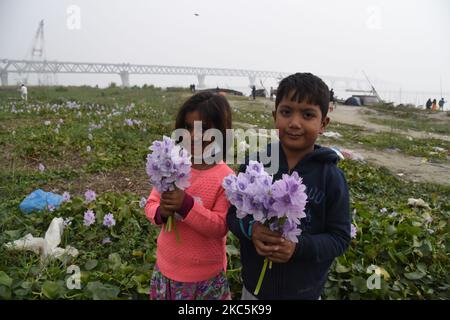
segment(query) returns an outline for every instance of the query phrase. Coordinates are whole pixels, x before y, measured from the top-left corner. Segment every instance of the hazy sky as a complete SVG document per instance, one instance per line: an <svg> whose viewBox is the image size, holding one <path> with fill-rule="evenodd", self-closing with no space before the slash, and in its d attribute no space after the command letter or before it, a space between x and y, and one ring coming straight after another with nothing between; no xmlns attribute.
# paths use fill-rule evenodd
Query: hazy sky
<svg viewBox="0 0 450 320"><path fill-rule="evenodd" d="M307 71L319 74L362 77L361 70L365 70L371 78L384 80L399 86L404 90L439 91L441 78L444 91L450 91L450 0L400 0L394 1L370 0L354 0L338 1L326 0L304 1L270 0L249 1L163 0L92 1L38 0L0 0L0 58L24 59L31 48L31 44L40 19L45 19L46 60L94 62L118 62L254 69L292 72ZM62 77L64 82L107 82L113 80L120 83L120 77L108 76L71 75ZM79 28L73 21L74 14L66 12L71 5L76 5L80 10ZM145 82L150 76L130 76L131 84ZM165 77L169 83L179 81L173 77Z"/></svg>

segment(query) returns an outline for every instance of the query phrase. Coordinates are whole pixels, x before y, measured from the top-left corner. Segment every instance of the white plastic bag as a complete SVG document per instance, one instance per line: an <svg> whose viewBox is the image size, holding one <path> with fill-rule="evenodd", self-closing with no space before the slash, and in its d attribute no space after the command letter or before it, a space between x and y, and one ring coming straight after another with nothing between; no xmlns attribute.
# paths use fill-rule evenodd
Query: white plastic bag
<svg viewBox="0 0 450 320"><path fill-rule="evenodd" d="M45 234L45 238L39 237L34 237L30 234L28 234L22 238L5 244L5 247L9 249L24 250L29 250L41 255L41 259L50 258L57 258L61 260L66 255L74 257L78 256L78 249L67 245L65 249L57 247L61 243L61 238L64 228L64 220L59 217L53 219L48 229Z"/></svg>

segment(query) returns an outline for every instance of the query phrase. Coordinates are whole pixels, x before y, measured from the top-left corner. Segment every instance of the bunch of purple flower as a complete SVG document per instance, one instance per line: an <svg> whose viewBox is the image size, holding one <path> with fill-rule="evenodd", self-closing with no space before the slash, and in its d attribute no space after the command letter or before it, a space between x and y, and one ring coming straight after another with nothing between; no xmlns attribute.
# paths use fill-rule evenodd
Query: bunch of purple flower
<svg viewBox="0 0 450 320"><path fill-rule="evenodd" d="M154 141L150 149L153 152L147 156L146 171L150 179L150 181L159 193L175 190L175 186L179 189L183 190L189 186L190 173L191 167L191 155L183 148L176 144L174 140L168 137L164 136L162 141ZM169 216L166 225L166 231L171 232L172 224L178 241L178 235L175 224L173 220L173 216Z"/></svg>
<svg viewBox="0 0 450 320"><path fill-rule="evenodd" d="M162 141L154 141L150 149L152 153L147 155L146 171L150 179L150 181L155 187L158 192L172 191L176 185L176 187L183 190L189 186L189 182L191 165L191 158L188 152L180 146L175 144L175 141L168 137L164 136Z"/></svg>
<svg viewBox="0 0 450 320"><path fill-rule="evenodd" d="M276 231L282 233L283 237L293 242L298 243L298 237L301 233L300 224L300 220L306 216L304 211L307 201L306 188L297 172L292 173L291 175L283 174L282 179L274 182L272 181L272 177L265 172L262 164L256 161L250 161L244 173L240 172L238 176L231 175L225 178L223 184L227 198L237 209L236 213L237 217L241 219L248 215L252 215L254 220L267 225L272 231Z"/></svg>

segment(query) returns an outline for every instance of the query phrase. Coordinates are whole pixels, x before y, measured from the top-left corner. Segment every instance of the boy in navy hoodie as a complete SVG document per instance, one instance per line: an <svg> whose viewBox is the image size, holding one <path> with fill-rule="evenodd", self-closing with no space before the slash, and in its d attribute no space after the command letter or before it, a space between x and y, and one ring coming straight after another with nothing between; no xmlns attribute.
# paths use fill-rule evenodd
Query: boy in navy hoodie
<svg viewBox="0 0 450 320"><path fill-rule="evenodd" d="M344 174L336 165L339 159L333 150L315 144L318 135L323 133L329 122L328 111L330 93L326 84L319 78L309 73L297 73L287 77L279 83L273 115L276 127L279 131L279 168L273 180L281 179L282 174L291 174L295 169L307 187L308 202L305 209L306 217L300 221L302 232L298 239L298 243L291 242L262 224L253 221L251 216L241 219L236 218L236 208L231 205L227 217L227 221L230 231L240 239L240 248L243 280L242 299L246 300L259 299L319 299L326 281L329 269L334 259L344 253L351 241L350 232L349 194ZM273 264L272 269L267 269L259 294L255 298L253 294L266 256ZM239 172L245 171L246 165L241 165Z"/></svg>

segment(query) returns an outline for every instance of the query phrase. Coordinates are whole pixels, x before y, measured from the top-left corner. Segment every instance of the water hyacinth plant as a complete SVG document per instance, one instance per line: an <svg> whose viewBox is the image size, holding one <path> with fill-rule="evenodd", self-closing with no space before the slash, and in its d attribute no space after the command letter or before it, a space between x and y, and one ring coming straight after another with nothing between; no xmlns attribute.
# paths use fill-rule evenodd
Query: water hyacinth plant
<svg viewBox="0 0 450 320"><path fill-rule="evenodd" d="M238 176L231 175L225 178L223 184L227 197L231 203L237 208L236 215L239 219L244 219L248 214L252 216L253 220L264 224L274 231L281 233L283 237L295 243L298 243L298 237L301 233L300 224L300 219L305 217L305 207L307 202L306 187L303 183L297 172L293 172L291 175L283 174L280 180L273 182L272 177L265 172L262 164L256 161L250 161L244 173L240 172ZM260 290L267 266L271 269L272 264L266 257L254 294L257 295Z"/></svg>
<svg viewBox="0 0 450 320"><path fill-rule="evenodd" d="M96 195L95 191L88 189L85 193L85 199L86 203L89 203L95 200L96 199Z"/></svg>
<svg viewBox="0 0 450 320"><path fill-rule="evenodd" d="M172 191L176 188L183 190L189 186L190 173L191 167L191 158L189 153L183 148L176 144L174 140L166 136L164 136L162 141L154 141L149 149L153 152L147 155L146 171L152 184L156 189L160 193L168 191ZM170 216L167 221L166 226L166 231L170 232L173 226L176 233L176 227L173 220L173 216Z"/></svg>

